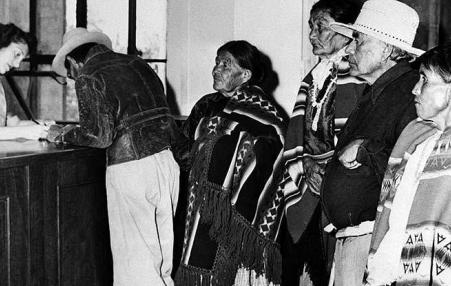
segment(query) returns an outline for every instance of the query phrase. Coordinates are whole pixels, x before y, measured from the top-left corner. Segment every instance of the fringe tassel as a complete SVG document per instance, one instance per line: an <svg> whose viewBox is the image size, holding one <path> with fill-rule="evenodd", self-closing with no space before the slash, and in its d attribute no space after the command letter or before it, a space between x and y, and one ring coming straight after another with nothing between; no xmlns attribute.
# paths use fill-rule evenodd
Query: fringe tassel
<svg viewBox="0 0 451 286"><path fill-rule="evenodd" d="M217 283L213 283L214 279L212 274L206 273L203 271L194 267L189 266L181 264L178 269L174 281L175 286L203 286L220 285Z"/></svg>
<svg viewBox="0 0 451 286"><path fill-rule="evenodd" d="M280 286L280 284L276 284L272 282L269 282L268 279L264 276L257 276L256 272L242 267L240 267L237 272L237 274L235 280L233 284L235 286Z"/></svg>
<svg viewBox="0 0 451 286"><path fill-rule="evenodd" d="M236 261L238 265L242 265L246 268L253 270L257 273L257 276L264 275L272 282L279 284L281 280L281 271L282 265L281 260L281 256L278 244L264 237L242 216L230 205L230 192L213 183L203 182L199 189L200 201L201 221L211 225L209 235L226 249L230 258Z"/></svg>

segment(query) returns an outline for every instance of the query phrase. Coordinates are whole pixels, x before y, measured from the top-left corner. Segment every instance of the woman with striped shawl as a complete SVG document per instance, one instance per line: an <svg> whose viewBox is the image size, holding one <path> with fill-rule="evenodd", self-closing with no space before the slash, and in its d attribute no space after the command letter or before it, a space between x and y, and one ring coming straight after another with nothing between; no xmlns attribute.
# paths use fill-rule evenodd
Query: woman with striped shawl
<svg viewBox="0 0 451 286"><path fill-rule="evenodd" d="M400 135L390 156L382 187L367 265L366 283L373 286L390 285L395 282L396 286L407 285L436 285L451 285L451 44L431 49L420 57L420 79L412 91L415 96L415 105L419 118L408 124Z"/></svg>
<svg viewBox="0 0 451 286"><path fill-rule="evenodd" d="M341 128L355 105L364 88L363 82L349 75L349 65L346 60L345 47L350 41L350 35L344 36L333 31L328 25L332 22L353 23L362 7L356 1L336 0L319 0L311 9L309 22L310 28L310 39L313 53L319 57L320 61L305 77L301 83L285 139L284 168L277 174L280 178L278 188L283 191L285 199L286 219L288 232L283 231L283 280L286 285L322 285L327 284L330 265L334 243L330 243L332 249L328 251L327 240L329 236L321 237L322 230L320 226L321 212L319 201L319 192L325 167L334 152L335 140L335 130Z"/></svg>
<svg viewBox="0 0 451 286"><path fill-rule="evenodd" d="M264 76L264 69L260 52L252 45L245 41L233 41L225 44L217 50L216 64L213 69L213 87L217 92L205 96L198 101L184 124L184 132L191 142L191 147L188 203L182 259L175 278L176 285L190 286L195 285L280 285L281 273L281 259L278 245L275 240L278 229L274 224L275 213L281 202L281 196L267 189L274 167L281 158L283 144L284 124L280 113L271 100L260 87Z"/></svg>

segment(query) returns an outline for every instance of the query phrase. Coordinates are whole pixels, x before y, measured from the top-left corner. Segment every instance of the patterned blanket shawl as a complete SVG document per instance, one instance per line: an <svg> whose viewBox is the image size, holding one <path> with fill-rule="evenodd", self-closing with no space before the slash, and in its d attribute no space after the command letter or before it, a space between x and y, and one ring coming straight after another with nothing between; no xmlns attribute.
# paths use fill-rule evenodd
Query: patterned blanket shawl
<svg viewBox="0 0 451 286"><path fill-rule="evenodd" d="M185 237L181 264L177 272L175 281L177 285L248 285L249 281L254 281L252 285L271 285L280 283L281 275L281 259L278 245L275 241L278 229L274 220L283 196L268 189L272 178L271 174L282 157L283 137L285 130L282 118L277 110L260 88L251 86L241 89L229 99L218 93L207 95L197 103L185 124L185 131L188 137L194 140L191 154L192 162L189 181L188 209L185 230Z"/></svg>
<svg viewBox="0 0 451 286"><path fill-rule="evenodd" d="M419 146L413 154L398 160L391 157L384 178L375 226L373 234L366 276L366 285L380 285L389 284L396 281L396 285L451 285L451 154L451 130L446 130L443 134L439 132L429 138ZM390 234L395 231L395 235Z"/></svg>
<svg viewBox="0 0 451 286"><path fill-rule="evenodd" d="M334 151L335 124L342 128L346 119L341 117L335 122L336 101L335 99L338 93L338 101L348 101L347 114L353 109L356 100L360 95L364 87L363 82L349 76L349 67L346 61L338 63L330 62L320 62L304 79L301 84L286 135L285 149L283 154L284 168L279 173L279 188L284 194L285 205L288 229L294 242L298 241L305 230L319 202L319 192L326 164L332 156Z"/></svg>

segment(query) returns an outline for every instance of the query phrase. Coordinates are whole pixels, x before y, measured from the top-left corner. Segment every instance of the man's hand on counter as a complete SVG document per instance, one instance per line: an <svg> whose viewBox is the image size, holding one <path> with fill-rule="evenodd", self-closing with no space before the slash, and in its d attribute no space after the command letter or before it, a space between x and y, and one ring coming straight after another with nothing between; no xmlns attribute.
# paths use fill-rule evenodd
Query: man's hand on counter
<svg viewBox="0 0 451 286"><path fill-rule="evenodd" d="M64 143L64 135L71 130L77 126L71 124L67 125L55 124L50 126L46 139L50 142L59 143Z"/></svg>

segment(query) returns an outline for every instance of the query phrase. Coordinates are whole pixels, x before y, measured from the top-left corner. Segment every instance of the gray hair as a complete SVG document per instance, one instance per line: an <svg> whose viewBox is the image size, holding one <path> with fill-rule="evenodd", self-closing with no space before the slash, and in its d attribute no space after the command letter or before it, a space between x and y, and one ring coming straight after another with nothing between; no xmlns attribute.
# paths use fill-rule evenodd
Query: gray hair
<svg viewBox="0 0 451 286"><path fill-rule="evenodd" d="M404 50L395 46L387 44L387 45L392 47L392 51L390 55L390 59L398 63L398 62L405 61L410 61L414 59L414 57L410 54Z"/></svg>

